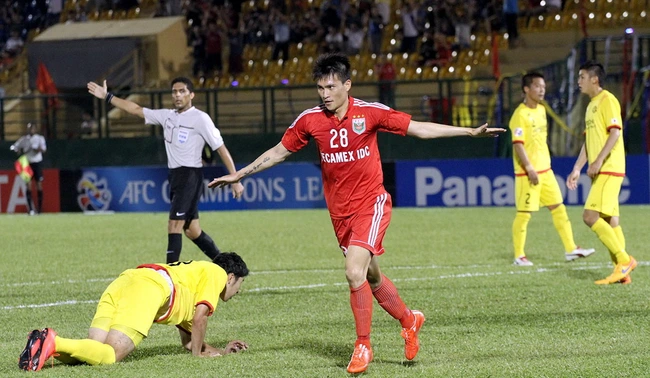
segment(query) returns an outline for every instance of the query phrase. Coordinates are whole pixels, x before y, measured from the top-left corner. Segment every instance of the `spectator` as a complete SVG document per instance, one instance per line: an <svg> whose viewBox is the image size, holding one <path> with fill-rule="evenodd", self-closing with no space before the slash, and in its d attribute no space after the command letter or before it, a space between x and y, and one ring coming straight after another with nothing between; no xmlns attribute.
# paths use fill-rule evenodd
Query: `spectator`
<svg viewBox="0 0 650 378"><path fill-rule="evenodd" d="M338 30L341 26L341 20L337 10L334 4L330 1L323 5L325 5L322 12L321 19L321 23L324 28L328 30L331 25L333 27Z"/></svg>
<svg viewBox="0 0 650 378"><path fill-rule="evenodd" d="M2 51L3 58L12 58L16 56L21 52L24 46L24 43L22 39L18 30L12 30L10 36L5 45L3 52Z"/></svg>
<svg viewBox="0 0 650 378"><path fill-rule="evenodd" d="M240 28L234 28L229 31L229 73L234 76L238 75L244 71L243 66L243 53L244 47L243 36L242 32Z"/></svg>
<svg viewBox="0 0 650 378"><path fill-rule="evenodd" d="M376 67L375 66L379 83L378 90L379 88L379 102L394 109L395 107L395 80L397 76L396 74L397 70L391 61L387 59L387 55L381 54L378 59L378 63Z"/></svg>
<svg viewBox="0 0 650 378"><path fill-rule="evenodd" d="M469 49L471 41L470 39L472 24L472 15L473 11L472 2L468 2L463 6L456 6L452 12L453 15L452 20L454 24L455 34L455 40L460 49Z"/></svg>
<svg viewBox="0 0 650 378"><path fill-rule="evenodd" d="M329 26L327 35L325 37L324 52L328 52L333 53L342 51L343 47L343 36L338 29L333 26Z"/></svg>
<svg viewBox="0 0 650 378"><path fill-rule="evenodd" d="M82 122L80 126L80 134L82 138L91 136L97 132L97 123L87 111L82 114Z"/></svg>
<svg viewBox="0 0 650 378"><path fill-rule="evenodd" d="M322 28L319 23L319 19L317 13L318 8L311 8L305 12L295 16L295 21L292 23L293 27L292 32L292 41L296 43L307 42L316 42L321 40L323 35Z"/></svg>
<svg viewBox="0 0 650 378"><path fill-rule="evenodd" d="M376 0L375 3L378 10L378 13L381 15L383 24L386 25L390 22L391 4L391 0Z"/></svg>
<svg viewBox="0 0 650 378"><path fill-rule="evenodd" d="M432 62L436 60L438 56L433 34L432 29L427 29L424 34L424 36L420 45L419 54L418 66L424 67L425 66L431 66L434 64Z"/></svg>
<svg viewBox="0 0 650 378"><path fill-rule="evenodd" d="M416 51L417 43L417 38L419 34L417 28L417 14L416 10L411 2L405 2L401 12L402 18L402 23L403 37L400 49L400 52L405 53L403 52L411 53Z"/></svg>
<svg viewBox="0 0 650 378"><path fill-rule="evenodd" d="M363 21L358 9L354 4L350 4L349 8L345 14L345 21L344 23L346 28L350 28L352 24L356 24L360 29L361 25L363 25Z"/></svg>
<svg viewBox="0 0 650 378"><path fill-rule="evenodd" d="M375 54L379 54L381 52L383 37L384 26L383 19L381 15L377 6L373 6L370 11L370 14L368 22L368 30L370 46L370 51Z"/></svg>
<svg viewBox="0 0 650 378"><path fill-rule="evenodd" d="M445 36L440 33L436 33L434 36L435 49L437 54L437 60L432 64L440 67L448 63L451 58L452 49L449 45Z"/></svg>
<svg viewBox="0 0 650 378"><path fill-rule="evenodd" d="M48 3L47 17L46 24L46 28L59 22L60 17L63 7L63 0L49 0Z"/></svg>
<svg viewBox="0 0 650 378"><path fill-rule="evenodd" d="M194 61L192 69L193 75L196 77L204 74L205 70L205 63L206 51L205 38L203 34L201 29L200 24L194 24L191 29L189 39L189 44L192 48L193 53L193 61Z"/></svg>
<svg viewBox="0 0 650 378"><path fill-rule="evenodd" d="M170 5L167 1L163 0L159 0L156 5L156 9L154 14L154 18L157 17L167 17L171 15Z"/></svg>
<svg viewBox="0 0 650 378"><path fill-rule="evenodd" d="M487 35L492 35L493 31L495 32L499 30L502 26L502 21L500 15L501 12L498 11L498 0L479 0L476 8L480 10L479 15L479 19L484 21L484 28Z"/></svg>
<svg viewBox="0 0 650 378"><path fill-rule="evenodd" d="M208 23L208 31L205 37L205 74L211 74L220 75L223 69L222 60L222 38L216 21L213 20Z"/></svg>
<svg viewBox="0 0 650 378"><path fill-rule="evenodd" d="M347 48L346 50L348 55L354 55L359 54L363 46L364 34L363 30L355 23L352 23L345 31L345 36L347 40L346 46Z"/></svg>
<svg viewBox="0 0 650 378"><path fill-rule="evenodd" d="M503 12L507 31L508 35L509 47L512 48L517 47L518 43L519 43L518 38L519 36L518 31L517 20L519 11L518 4L518 0L504 0L503 5Z"/></svg>
<svg viewBox="0 0 650 378"><path fill-rule="evenodd" d="M283 14L278 12L276 16L275 21L273 26L274 36L274 47L272 55L272 60L278 60L279 55L281 51L284 62L289 60L289 58L290 27L288 21L287 16Z"/></svg>

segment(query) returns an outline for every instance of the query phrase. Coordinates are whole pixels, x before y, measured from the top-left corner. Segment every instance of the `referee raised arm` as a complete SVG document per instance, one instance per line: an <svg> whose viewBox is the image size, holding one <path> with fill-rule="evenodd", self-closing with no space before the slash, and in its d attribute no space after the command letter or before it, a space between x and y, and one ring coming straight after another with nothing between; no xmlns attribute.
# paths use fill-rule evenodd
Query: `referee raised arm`
<svg viewBox="0 0 650 378"><path fill-rule="evenodd" d="M169 214L168 231L167 263L179 261L182 246L181 230L211 259L220 253L218 248L210 236L201 230L199 222L198 203L203 189L202 150L206 143L218 153L229 173L236 173L235 164L220 134L208 114L191 106L194 95L192 82L188 78L180 77L171 81L171 88L175 109L152 109L144 108L134 102L116 97L113 93L108 92L106 81L101 86L91 81L87 85L89 93L126 112L144 118L145 124L162 125L168 162L171 206ZM232 190L235 198L239 198L244 190L242 183L233 183Z"/></svg>

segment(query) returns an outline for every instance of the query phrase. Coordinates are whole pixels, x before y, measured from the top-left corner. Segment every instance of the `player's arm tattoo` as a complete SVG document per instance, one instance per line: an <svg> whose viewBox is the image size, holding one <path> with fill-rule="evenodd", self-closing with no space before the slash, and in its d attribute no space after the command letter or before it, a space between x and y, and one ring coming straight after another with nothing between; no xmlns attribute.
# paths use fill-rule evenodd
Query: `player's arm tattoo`
<svg viewBox="0 0 650 378"><path fill-rule="evenodd" d="M244 177L249 175L253 173L259 169L262 165L270 160L270 157L265 157L262 162L254 166L250 169L248 171L244 172Z"/></svg>

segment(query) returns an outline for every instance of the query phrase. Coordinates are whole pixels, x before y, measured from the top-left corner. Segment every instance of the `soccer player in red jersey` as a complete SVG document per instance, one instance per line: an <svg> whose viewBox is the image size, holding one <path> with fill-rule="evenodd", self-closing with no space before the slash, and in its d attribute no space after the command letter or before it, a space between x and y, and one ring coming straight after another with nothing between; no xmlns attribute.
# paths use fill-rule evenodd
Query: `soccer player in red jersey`
<svg viewBox="0 0 650 378"><path fill-rule="evenodd" d="M382 243L391 215L391 197L384 188L382 167L377 142L377 131L383 131L426 139L459 136L495 136L506 130L497 128L487 128L487 124L474 128L456 127L434 123L413 121L410 115L392 109L380 103L370 103L348 96L351 85L349 59L342 54L324 54L315 61L312 75L323 103L302 113L285 132L281 142L261 155L252 163L235 173L214 179L208 186L213 187L236 183L248 176L278 164L305 146L311 138L315 139L319 150L325 197L339 245L346 258L345 270L350 289L350 302L355 321L357 337L353 354L347 369L351 374L365 371L373 357L370 341L373 295L382 308L402 324L402 336L405 340L405 357L412 361L419 349L418 333L426 317L419 311L409 309L401 299L394 284L381 272L377 257L385 252Z"/></svg>

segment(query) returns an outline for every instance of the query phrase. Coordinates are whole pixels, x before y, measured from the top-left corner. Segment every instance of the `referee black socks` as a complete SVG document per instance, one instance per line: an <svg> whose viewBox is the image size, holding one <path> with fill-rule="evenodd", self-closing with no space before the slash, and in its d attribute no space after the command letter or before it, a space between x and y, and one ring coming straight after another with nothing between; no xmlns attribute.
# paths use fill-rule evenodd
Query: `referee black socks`
<svg viewBox="0 0 650 378"><path fill-rule="evenodd" d="M182 234L173 233L175 234L168 234L167 260L167 264L179 261L182 247Z"/></svg>
<svg viewBox="0 0 650 378"><path fill-rule="evenodd" d="M221 253L219 249L214 242L210 236L203 231L198 238L192 240L204 253L207 257L208 256L211 260Z"/></svg>

